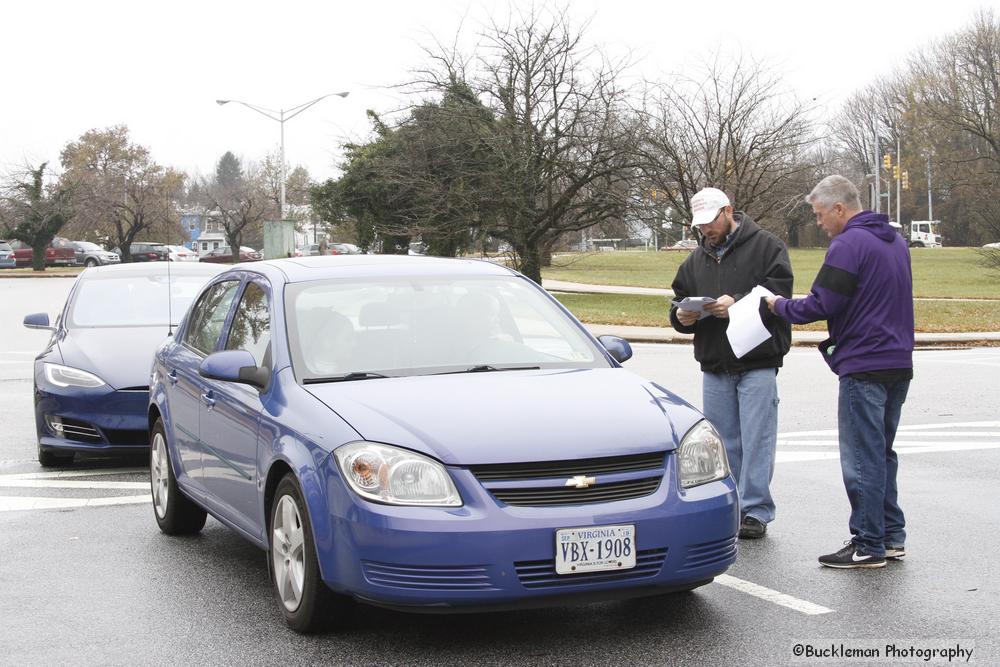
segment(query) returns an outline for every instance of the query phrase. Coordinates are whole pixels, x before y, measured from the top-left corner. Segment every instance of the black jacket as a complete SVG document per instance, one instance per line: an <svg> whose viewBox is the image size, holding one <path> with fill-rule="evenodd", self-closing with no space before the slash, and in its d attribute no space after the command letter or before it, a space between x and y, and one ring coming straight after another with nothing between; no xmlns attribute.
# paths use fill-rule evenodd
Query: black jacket
<svg viewBox="0 0 1000 667"><path fill-rule="evenodd" d="M707 238L702 237L700 244L681 265L671 286L677 300L690 296L719 297L728 294L737 301L758 284L781 296L791 297L793 277L788 253L784 243L774 235L762 229L748 216L736 211L733 216L738 224L732 244L719 260L711 250ZM738 360L735 356L726 335L729 319L710 316L700 320L691 326L683 326L676 317L676 306L671 308L670 319L676 331L694 334L694 354L703 371L736 373L759 368L780 367L791 342L791 325L770 312L762 299L760 309L762 321L773 336Z"/></svg>

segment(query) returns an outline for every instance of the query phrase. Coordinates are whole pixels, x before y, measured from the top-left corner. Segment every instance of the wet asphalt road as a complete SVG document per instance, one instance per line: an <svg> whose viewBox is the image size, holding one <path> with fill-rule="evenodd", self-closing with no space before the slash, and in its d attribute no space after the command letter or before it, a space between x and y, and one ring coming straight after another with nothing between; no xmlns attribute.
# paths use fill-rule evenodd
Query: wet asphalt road
<svg viewBox="0 0 1000 667"><path fill-rule="evenodd" d="M846 537L847 504L835 455L836 381L814 351L794 349L779 377L781 438L774 486L778 517L765 540L743 543L729 580L677 596L520 612L454 616L417 616L358 606L349 626L318 637L299 637L284 627L268 588L263 554L212 519L199 537L177 539L158 533L137 467L145 462L91 459L73 465L83 488L32 486L54 480L22 477L42 471L35 461L29 361L46 336L19 328L24 313L57 307L69 283L56 279L0 281L0 488L0 664L359 664L776 665L929 664L918 658L893 662L794 657L796 644L885 650L886 643L923 648L960 647L974 651L969 664L1000 665L1000 590L991 556L999 551L997 495L1000 484L1000 349L919 351L916 356L916 377L904 410L900 476L901 502L909 520L908 560L872 571L836 571L818 567L815 556L836 549ZM629 369L657 381L700 406L700 377L687 346L638 345ZM24 498L112 500L131 496L136 504L10 510ZM830 611L812 616L797 609L795 601L824 607ZM122 487L90 488L86 482L112 481Z"/></svg>

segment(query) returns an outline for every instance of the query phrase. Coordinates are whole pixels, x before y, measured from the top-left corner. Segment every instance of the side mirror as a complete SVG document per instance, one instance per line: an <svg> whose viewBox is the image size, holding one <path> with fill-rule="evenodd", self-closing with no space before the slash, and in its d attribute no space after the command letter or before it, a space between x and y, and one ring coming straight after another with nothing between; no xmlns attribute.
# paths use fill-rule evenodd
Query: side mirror
<svg viewBox="0 0 1000 667"><path fill-rule="evenodd" d="M199 373L202 377L222 381L248 384L262 391L268 386L270 371L266 368L258 368L252 354L244 350L227 350L213 353L207 356L200 365Z"/></svg>
<svg viewBox="0 0 1000 667"><path fill-rule="evenodd" d="M630 345L626 340L616 336L606 335L601 335L598 339L611 356L620 363L623 363L630 359L633 355L632 349Z"/></svg>
<svg viewBox="0 0 1000 667"><path fill-rule="evenodd" d="M23 322L24 327L31 329L47 330L54 331L55 327L50 325L49 315L46 313L36 313L25 316Z"/></svg>

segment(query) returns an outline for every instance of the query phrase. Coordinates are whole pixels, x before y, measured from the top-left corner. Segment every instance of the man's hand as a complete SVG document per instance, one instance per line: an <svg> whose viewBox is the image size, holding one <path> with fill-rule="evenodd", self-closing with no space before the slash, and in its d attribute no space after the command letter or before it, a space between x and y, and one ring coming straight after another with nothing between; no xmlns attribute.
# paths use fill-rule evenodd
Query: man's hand
<svg viewBox="0 0 1000 667"><path fill-rule="evenodd" d="M735 303L735 299L728 295L723 295L718 297L715 302L706 306L706 311L715 317L724 318L728 318L728 309Z"/></svg>
<svg viewBox="0 0 1000 667"><path fill-rule="evenodd" d="M676 312L677 318L682 325L686 326L690 326L696 323L699 318L699 313L685 310L678 308Z"/></svg>
<svg viewBox="0 0 1000 667"><path fill-rule="evenodd" d="M780 296L775 296L771 297L765 297L765 300L769 309L773 313L775 313L775 303L780 299L785 298Z"/></svg>

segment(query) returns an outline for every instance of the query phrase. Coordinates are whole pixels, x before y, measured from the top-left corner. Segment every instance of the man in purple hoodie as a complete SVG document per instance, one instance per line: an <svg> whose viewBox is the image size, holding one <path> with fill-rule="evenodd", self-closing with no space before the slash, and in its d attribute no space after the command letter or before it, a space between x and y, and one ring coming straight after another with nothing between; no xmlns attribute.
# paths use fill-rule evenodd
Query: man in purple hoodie
<svg viewBox="0 0 1000 667"><path fill-rule="evenodd" d="M857 189L847 178L835 174L822 180L805 199L811 204L818 224L832 240L808 297L799 299L767 298L769 308L778 316L795 324L827 319L829 338L819 345L825 360L839 378L838 428L842 473L851 508L849 526L852 537L840 551L819 557L821 565L836 568L884 568L887 559L897 560L905 556L904 516L897 500L898 459L892 446L913 371L914 321L910 257L906 243L888 223L887 216L862 210Z"/></svg>

